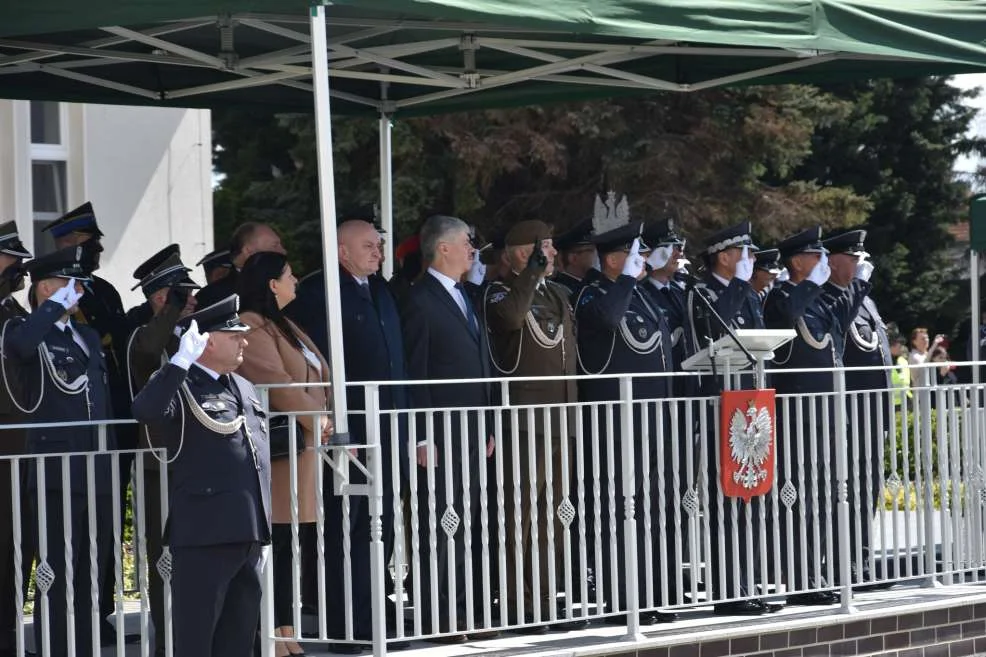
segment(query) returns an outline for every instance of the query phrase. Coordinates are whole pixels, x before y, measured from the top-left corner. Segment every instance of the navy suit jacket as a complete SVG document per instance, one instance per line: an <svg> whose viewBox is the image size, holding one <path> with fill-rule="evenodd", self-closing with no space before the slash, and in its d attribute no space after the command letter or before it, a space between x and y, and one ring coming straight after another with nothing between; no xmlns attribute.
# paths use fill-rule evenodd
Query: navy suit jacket
<svg viewBox="0 0 986 657"><path fill-rule="evenodd" d="M254 386L237 374L230 375L237 388L237 396L195 364L188 371L169 363L156 372L134 400L132 409L135 419L152 428L155 436L167 436L169 456L181 447L169 469L170 507L167 532L169 545L177 547L204 546L254 542L268 543L271 535L270 472L270 456L265 415ZM212 419L221 422L231 422L240 413L246 418L243 426L233 434L223 435L207 428L195 418L178 392L185 381L200 408Z"/></svg>
<svg viewBox="0 0 986 657"><path fill-rule="evenodd" d="M403 316L404 338L409 379L416 380L471 379L490 378L491 370L486 333L481 315L475 312L479 330L472 330L455 300L435 277L426 272L410 289ZM415 408L430 408L481 407L490 405L494 399L488 383L456 384L436 384L410 386L410 405ZM477 434L477 414L470 414L470 433ZM436 439L441 435L441 420L436 413ZM452 435L458 435L459 423L453 420ZM494 431L488 417L486 428L487 436ZM475 436L477 442L471 442L470 447L486 443ZM418 441L425 440L425 433L417 436Z"/></svg>

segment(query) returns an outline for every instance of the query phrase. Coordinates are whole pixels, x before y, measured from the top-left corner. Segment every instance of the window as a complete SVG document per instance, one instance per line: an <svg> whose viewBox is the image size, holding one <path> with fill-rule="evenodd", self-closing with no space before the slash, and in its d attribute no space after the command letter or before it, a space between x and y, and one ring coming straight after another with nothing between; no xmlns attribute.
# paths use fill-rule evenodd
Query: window
<svg viewBox="0 0 986 657"><path fill-rule="evenodd" d="M66 136L67 131L64 108L61 104L53 102L30 102L30 115L33 230L35 256L44 255L55 249L51 235L40 230L48 223L68 211L67 186L67 163L69 155Z"/></svg>
<svg viewBox="0 0 986 657"><path fill-rule="evenodd" d="M61 115L60 106L57 102L35 102L31 101L30 108L31 144L41 144L62 145Z"/></svg>

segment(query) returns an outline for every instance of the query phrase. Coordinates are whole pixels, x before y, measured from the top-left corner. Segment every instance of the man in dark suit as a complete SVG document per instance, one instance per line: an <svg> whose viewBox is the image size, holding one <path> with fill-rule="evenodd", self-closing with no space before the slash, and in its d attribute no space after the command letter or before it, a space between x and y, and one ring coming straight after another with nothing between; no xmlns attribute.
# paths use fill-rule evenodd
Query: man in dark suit
<svg viewBox="0 0 986 657"><path fill-rule="evenodd" d="M380 232L371 222L357 219L343 222L338 229L338 244L345 370L347 381L406 381L404 347L397 305L385 281L377 275L380 264ZM399 496L406 482L407 444L407 417L399 416L397 435L391 435L390 415L381 415L379 424L383 478L383 521L384 562L389 563L394 551L394 499ZM299 283L297 297L286 310L310 336L316 335L327 342L324 277L320 271ZM324 495L327 531L325 560L328 590L341 590L344 581L341 525L343 517L340 497L334 494L332 472L326 471ZM354 636L367 640L372 637L372 608L369 552L365 549L351 550L353 594ZM346 388L350 435L355 443L365 443L367 438L364 390L357 385ZM365 497L350 497L350 524L352 545L368 545L370 539L369 508ZM407 392L404 386L380 386L379 408L382 412L407 408ZM330 636L342 638L344 630L343 605L348 602L341 596L329 596L328 619ZM359 646L340 644L332 647L335 652L358 652ZM350 474L351 482L358 479L355 467ZM316 343L321 350L329 345Z"/></svg>
<svg viewBox="0 0 986 657"><path fill-rule="evenodd" d="M102 346L96 331L71 319L85 290L79 281L88 279L82 247L70 247L30 261L26 268L32 280L37 307L27 318L14 320L7 328L3 352L7 357L5 367L21 384L19 404L28 410L29 419L38 422L94 422L112 418ZM74 631L76 655L92 655L91 622L90 536L95 539L98 573L108 561L112 530L111 465L108 456L94 457L95 479L88 479L86 458L73 456L69 462L69 480L64 482L60 458L45 461L43 487L35 468L29 468L26 494L36 519L42 507L46 515L37 557L40 612L34 625L36 645L50 641L50 656L68 654L66 547L66 527L70 528L71 563L74 598ZM116 448L112 429L108 427L101 442L98 426L77 426L73 427L32 429L27 432L26 451L33 454L101 451ZM90 525L90 504L95 518L95 526ZM67 497L69 508L66 518L63 496Z"/></svg>
<svg viewBox="0 0 986 657"><path fill-rule="evenodd" d="M78 324L87 324L99 333L106 362L113 417L119 419L130 419L130 399L126 371L126 344L133 327L126 317L120 295L112 284L102 278L91 276L83 285L89 293L84 295L73 318ZM57 250L81 245L84 250L85 268L92 273L99 269L101 254L104 250L101 240L103 233L99 228L92 204L88 202L46 225L43 230L51 233ZM108 563L101 577L101 611L104 617L112 613L115 608L112 566ZM120 485L122 490L119 513L124 518L127 502L126 489L130 482L133 451L127 451L120 455ZM137 427L132 424L115 426L117 444L120 450L134 450L137 446ZM104 645L115 644L115 626L105 624L102 636Z"/></svg>
<svg viewBox="0 0 986 657"><path fill-rule="evenodd" d="M210 282L196 294L196 299L200 308L208 307L236 293L236 289L239 271L251 255L258 252L269 252L286 253L279 235L268 225L257 222L246 222L237 227L232 236L228 255L232 266L226 275Z"/></svg>
<svg viewBox="0 0 986 657"><path fill-rule="evenodd" d="M843 367L842 356L849 325L870 289L871 264L865 261L859 264L849 285L836 295L825 295L823 286L831 274L827 250L821 242L821 227L815 227L788 237L777 246L791 278L776 287L768 295L763 311L766 328L794 329L797 335L793 341L775 351L772 381L779 394L790 395L789 418L785 418L784 406L779 406L777 419L776 492L793 487L798 493L796 498L782 495L778 503L782 522L780 536L794 536L794 547L806 551L806 556L789 552L786 540L781 539L780 568L789 591L808 591L787 596L788 604L825 605L838 603L839 597L835 592L818 590L831 584L825 576L827 569L823 559L829 541L836 538L829 530L836 515L834 501L839 500L834 454L839 445L835 444L834 381L831 369ZM784 369L822 368L829 371L786 374ZM798 465L798 454L805 455L804 472ZM791 508L793 520L788 524L786 508ZM818 469L818 479L811 477L814 466ZM804 514L794 505L804 505ZM795 501L788 507L784 498ZM819 545L822 555L816 552L814 545ZM815 396L811 393L829 393L823 396ZM802 566L803 559L807 564L807 572Z"/></svg>
<svg viewBox="0 0 986 657"><path fill-rule="evenodd" d="M13 461L0 462L0 657L11 657L15 654L16 642L17 605L21 602L16 595L14 556L12 478L22 479L22 474L15 470ZM22 319L28 315L12 295L24 287L24 274L23 259L32 257L20 241L15 221L0 224L0 326L15 318ZM9 376L0 389L0 426L24 423L23 414L14 402L13 395L18 394L20 387L15 377ZM33 558L34 532L29 524L30 514L25 506L20 514L21 522L21 537L23 582L27 581L27 571ZM15 455L24 453L25 431L17 429L2 429L0 433L0 455ZM27 593L24 586L22 596Z"/></svg>
<svg viewBox="0 0 986 657"><path fill-rule="evenodd" d="M883 448L886 435L895 431L889 410L891 385L890 368L892 361L887 330L874 301L867 295L849 325L843 357L845 367L886 367L881 369L849 371L845 373L846 389L855 393L847 399L849 447L847 447L851 569L854 584L863 584L877 575L870 570L870 542L874 508L879 501L883 485ZM824 294L834 302L850 287L859 263L868 257L865 247L866 230L852 230L829 236L823 243L830 253L831 276L824 286ZM838 584L841 571L836 564L834 575Z"/></svg>
<svg viewBox="0 0 986 657"><path fill-rule="evenodd" d="M134 418L151 428L154 436L164 436L172 464L170 471L170 498L167 542L172 556L171 573L175 654L185 657L243 657L252 653L260 615L264 547L271 539L270 472L269 446L265 415L255 387L233 371L241 364L248 327L239 320L236 295L186 317L179 325L185 330L175 355L151 379L133 401Z"/></svg>
<svg viewBox="0 0 986 657"><path fill-rule="evenodd" d="M178 244L173 244L159 252L140 265L133 274L148 301L130 311L132 315L140 308L151 316L136 329L129 342L127 364L134 395L141 390L154 372L177 350L178 342L175 330L178 321L194 311L196 302L191 293L198 286L188 278L189 269L182 264ZM154 631L154 655L165 655L165 630L163 597L164 583L158 567L163 551L162 539L163 521L161 511L162 485L160 455L145 454L143 458L144 497L143 503L147 550L149 604ZM140 448L165 445L165 438L150 436L151 428L143 425L140 429Z"/></svg>
<svg viewBox="0 0 986 657"><path fill-rule="evenodd" d="M465 573L465 531L472 531L479 520L477 477L469 477L469 486L464 486L463 471L480 463L478 456L484 449L489 457L493 448L491 418L476 412L445 410L464 407L479 408L490 405L493 397L488 383L434 384L411 386L410 399L413 409L439 409L429 427L424 412L415 416L417 423L417 490L420 513L429 514L429 481L434 481L435 516L428 521L421 519L421 590L416 597L426 632L450 632L466 628L466 606L477 602L465 600L466 578L475 576L480 566L474 564L474 573ZM470 269L474 255L468 224L457 218L439 215L428 218L421 230L421 251L429 268L408 293L403 320L409 379L436 381L444 379L478 379L491 377L487 341L478 316L460 280ZM438 618L432 617L432 600L437 597ZM465 500L469 499L470 518L465 517ZM449 578L449 567L455 570L454 587ZM445 533L449 530L454 544L450 547ZM437 541L437 552L432 555L431 541ZM437 569L432 571L432 556L437 560Z"/></svg>
<svg viewBox="0 0 986 657"><path fill-rule="evenodd" d="M605 203L597 196L593 239L599 254L601 273L581 289L575 305L580 369L584 374L650 374L673 371L670 331L664 314L637 285L646 276L640 222L630 222L626 196L618 204L612 191ZM613 460L598 463L598 478L587 490L598 484L604 491L611 483L617 485L616 512L618 518L625 503L621 445L631 439L633 453L636 514L638 580L628 585L636 586L641 608L678 604L673 585L676 570L675 545L680 536L672 521L676 494L672 487L675 455L665 409L652 404L634 404L630 426L624 423L618 407L613 408L612 424L606 420L607 410L600 408L598 430L586 430L586 454L592 454L593 438L600 439L599 448L608 460L607 439L614 445ZM608 611L627 610L626 552L625 523L618 521L611 527L608 496L600 500L603 510L595 550L602 560L589 559L595 566L597 593L604 594L616 589L616 595L609 599ZM620 379L587 379L580 383L580 398L592 402L620 401ZM650 401L671 398L670 377L636 377L632 383L633 400ZM641 624L674 621L676 614L651 611L640 614ZM646 585L648 575L643 569L649 555L654 555L651 588ZM650 497L651 534L647 537L645 491ZM610 617L606 622L626 624L625 614ZM616 537L617 554L611 553L611 531ZM648 587L654 591L654 601L645 599ZM658 485L663 462L664 492ZM645 472L649 474L652 488L645 488ZM592 509L595 501L589 500L586 507ZM659 504L662 491L665 505Z"/></svg>

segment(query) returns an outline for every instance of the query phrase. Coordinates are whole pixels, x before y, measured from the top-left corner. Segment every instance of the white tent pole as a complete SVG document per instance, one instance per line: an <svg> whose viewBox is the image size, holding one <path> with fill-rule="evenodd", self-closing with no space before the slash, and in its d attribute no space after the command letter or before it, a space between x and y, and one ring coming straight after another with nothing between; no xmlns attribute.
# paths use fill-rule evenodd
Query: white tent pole
<svg viewBox="0 0 986 657"><path fill-rule="evenodd" d="M322 224L321 231L322 239L329 349L328 359L331 371L332 394L336 437L333 442L337 444L348 442L348 429L342 330L336 218L335 194L327 47L327 41L324 6L312 6L310 24L312 43L312 75L314 87L319 195Z"/></svg>
<svg viewBox="0 0 986 657"><path fill-rule="evenodd" d="M980 271L979 252L973 247L970 251L970 262L971 324L970 335L971 361L980 361L979 335L980 329L980 287L979 282ZM972 366L972 384L980 384L980 371L978 366Z"/></svg>
<svg viewBox="0 0 986 657"><path fill-rule="evenodd" d="M392 145L392 128L390 117L382 113L379 120L379 134L380 198L380 217L383 231L385 235L385 242L384 250L385 260L383 265L382 274L386 280L390 280L393 274L394 260L394 243L396 238L393 225L393 206Z"/></svg>

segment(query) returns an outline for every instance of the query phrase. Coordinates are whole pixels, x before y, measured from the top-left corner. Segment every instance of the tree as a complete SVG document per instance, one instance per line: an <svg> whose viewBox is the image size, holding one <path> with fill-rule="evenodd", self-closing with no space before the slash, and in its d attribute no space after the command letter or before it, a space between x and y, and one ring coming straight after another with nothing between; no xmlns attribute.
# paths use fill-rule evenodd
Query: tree
<svg viewBox="0 0 986 657"><path fill-rule="evenodd" d="M881 80L823 87L831 96L852 102L852 112L840 121L815 129L810 156L792 173L795 178L814 181L824 187L847 187L870 200L872 207L864 227L868 229L867 246L877 267L873 277L873 294L886 321L894 320L905 330L922 325L949 332L960 318L962 303L956 304L956 264L947 257L952 241L946 227L966 217L968 186L952 172L958 155L986 152L986 141L967 136L976 111L963 103L979 91L965 92L949 84L948 78L928 77L908 80Z"/></svg>

